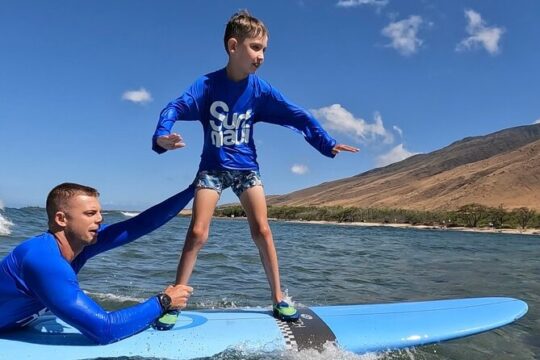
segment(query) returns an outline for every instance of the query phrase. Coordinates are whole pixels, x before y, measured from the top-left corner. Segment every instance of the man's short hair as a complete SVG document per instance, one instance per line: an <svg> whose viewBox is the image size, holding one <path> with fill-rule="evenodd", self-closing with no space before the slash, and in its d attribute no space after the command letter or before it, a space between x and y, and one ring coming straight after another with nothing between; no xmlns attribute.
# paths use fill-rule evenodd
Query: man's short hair
<svg viewBox="0 0 540 360"><path fill-rule="evenodd" d="M49 221L49 222L53 220L55 215L57 211L66 209L64 208L68 200L77 195L84 195L96 197L99 197L99 192L94 188L74 183L63 183L53 188L48 195L46 202L46 209Z"/></svg>
<svg viewBox="0 0 540 360"><path fill-rule="evenodd" d="M248 38L257 38L263 36L268 36L268 31L262 21L253 16L246 10L240 10L231 17L226 26L224 37L224 45L228 54L228 41L230 38L234 38L241 42Z"/></svg>

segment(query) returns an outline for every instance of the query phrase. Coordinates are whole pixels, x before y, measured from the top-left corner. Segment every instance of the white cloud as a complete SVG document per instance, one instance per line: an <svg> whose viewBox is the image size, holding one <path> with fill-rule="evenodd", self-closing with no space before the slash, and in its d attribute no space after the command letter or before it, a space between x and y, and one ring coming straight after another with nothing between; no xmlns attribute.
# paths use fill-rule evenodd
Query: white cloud
<svg viewBox="0 0 540 360"><path fill-rule="evenodd" d="M373 123L367 123L363 118L355 118L354 115L344 108L339 104L333 104L333 105L319 109L311 110L315 117L325 124L327 129L346 134L355 137L359 140L364 141L374 140L377 138L383 138L383 142L388 144L393 142L393 135L385 129L381 115L377 112L375 114Z"/></svg>
<svg viewBox="0 0 540 360"><path fill-rule="evenodd" d="M496 54L500 51L499 44L502 35L505 31L505 29L501 27L488 27L482 18L481 15L473 10L465 10L465 16L468 21L466 31L470 36L462 40L456 47L456 51L463 51L473 49L479 46L483 46L485 50L492 55Z"/></svg>
<svg viewBox="0 0 540 360"><path fill-rule="evenodd" d="M540 124L540 118L538 119L533 123L536 124Z"/></svg>
<svg viewBox="0 0 540 360"><path fill-rule="evenodd" d="M410 152L404 148L403 144L399 144L392 149L387 153L383 155L377 156L376 166L381 167L391 164L405 159L409 157L419 153Z"/></svg>
<svg viewBox="0 0 540 360"><path fill-rule="evenodd" d="M416 15L412 15L407 19L391 23L382 30L383 35L390 38L392 42L387 46L394 48L401 54L405 56L411 55L417 52L418 48L422 45L423 41L417 37L418 32L423 22L422 18Z"/></svg>
<svg viewBox="0 0 540 360"><path fill-rule="evenodd" d="M396 131L400 136L401 137L403 136L403 132L402 129L395 125L393 127L394 131Z"/></svg>
<svg viewBox="0 0 540 360"><path fill-rule="evenodd" d="M150 93L145 89L141 87L139 90L130 90L123 93L122 98L124 100L130 101L134 103L139 103L144 104L152 101L153 100Z"/></svg>
<svg viewBox="0 0 540 360"><path fill-rule="evenodd" d="M389 0L339 0L337 4L335 4L339 7L345 7L345 8L362 6L365 5L369 5L383 8L382 7L386 6L389 2Z"/></svg>
<svg viewBox="0 0 540 360"><path fill-rule="evenodd" d="M291 168L291 172L298 175L302 175L306 174L309 170L307 166L302 164L294 164Z"/></svg>

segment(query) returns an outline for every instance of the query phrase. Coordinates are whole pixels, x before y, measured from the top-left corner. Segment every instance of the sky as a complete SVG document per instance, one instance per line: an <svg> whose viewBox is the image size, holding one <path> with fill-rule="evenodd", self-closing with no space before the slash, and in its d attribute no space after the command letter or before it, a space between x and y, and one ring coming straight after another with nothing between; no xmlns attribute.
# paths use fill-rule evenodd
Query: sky
<svg viewBox="0 0 540 360"><path fill-rule="evenodd" d="M311 111L336 141L360 147L359 154L342 153L332 160L321 155L298 134L283 127L260 123L253 129L266 194L283 194L333 180L348 177L401 160L414 154L431 152L469 136L484 135L507 128L540 122L540 1L466 0L440 1L418 0L308 0L238 1L84 0L16 1L0 0L0 204L9 207L43 206L49 189L67 180L98 188L105 209L141 210L185 188L195 177L202 147L202 128L199 122L176 122L174 130L185 138L186 148L158 155L151 150L151 138L161 109L185 90L197 77L224 67L228 59L222 43L224 27L232 13L246 8L269 28L269 41L264 63L257 74L282 92L289 100ZM222 194L221 204L237 201L230 188Z"/></svg>

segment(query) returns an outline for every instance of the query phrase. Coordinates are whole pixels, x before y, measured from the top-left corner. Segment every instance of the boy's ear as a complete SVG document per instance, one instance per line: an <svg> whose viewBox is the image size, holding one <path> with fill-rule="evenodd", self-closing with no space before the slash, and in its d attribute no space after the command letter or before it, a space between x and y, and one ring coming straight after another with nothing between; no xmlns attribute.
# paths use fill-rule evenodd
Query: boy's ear
<svg viewBox="0 0 540 360"><path fill-rule="evenodd" d="M229 53L234 52L236 51L238 44L238 43L237 39L233 38L230 38L227 43L227 48L228 46Z"/></svg>

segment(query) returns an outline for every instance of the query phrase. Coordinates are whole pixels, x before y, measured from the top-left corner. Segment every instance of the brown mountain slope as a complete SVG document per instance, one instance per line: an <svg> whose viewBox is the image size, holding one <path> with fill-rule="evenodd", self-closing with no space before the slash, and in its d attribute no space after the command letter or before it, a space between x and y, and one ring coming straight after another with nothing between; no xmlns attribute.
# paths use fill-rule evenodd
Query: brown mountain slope
<svg viewBox="0 0 540 360"><path fill-rule="evenodd" d="M428 210L443 209L447 210L456 209L465 204L476 202L488 206L498 207L501 203L507 210L523 206L540 211L540 124L508 129L484 136L466 138L441 149L428 154L417 155L386 167L372 170L352 177L322 184L281 196L273 196L268 198L269 205L277 205L304 206L308 205L325 206L340 205L347 206Z"/></svg>

